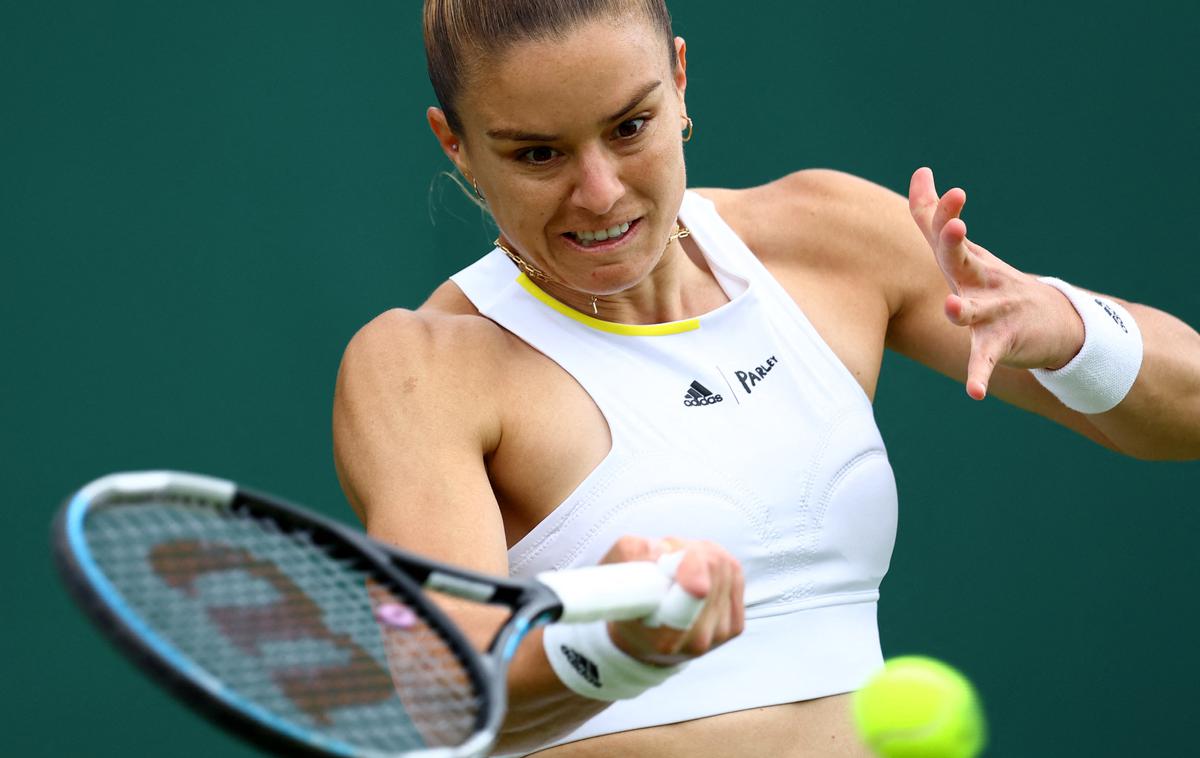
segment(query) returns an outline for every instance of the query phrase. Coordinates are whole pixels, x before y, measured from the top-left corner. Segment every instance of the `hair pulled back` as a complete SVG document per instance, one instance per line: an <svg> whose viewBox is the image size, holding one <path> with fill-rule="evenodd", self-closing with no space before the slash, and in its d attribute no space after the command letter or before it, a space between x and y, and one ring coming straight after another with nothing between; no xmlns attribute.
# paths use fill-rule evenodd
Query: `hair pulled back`
<svg viewBox="0 0 1200 758"><path fill-rule="evenodd" d="M580 24L604 16L642 15L656 26L665 38L672 72L676 66L671 19L664 0L425 0L423 19L424 40L429 75L436 97L450 127L455 133L462 134L462 123L456 108L458 98L467 79L485 58L498 55L514 44L525 41L562 39Z"/></svg>

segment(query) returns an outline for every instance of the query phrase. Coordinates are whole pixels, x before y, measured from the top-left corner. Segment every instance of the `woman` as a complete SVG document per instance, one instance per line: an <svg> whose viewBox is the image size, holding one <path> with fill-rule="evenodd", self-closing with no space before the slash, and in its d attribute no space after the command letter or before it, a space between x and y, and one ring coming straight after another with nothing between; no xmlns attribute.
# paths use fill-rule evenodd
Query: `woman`
<svg viewBox="0 0 1200 758"><path fill-rule="evenodd" d="M1200 456L1200 335L1167 314L1017 272L966 237L961 189L938 196L930 170L914 173L908 201L854 176L805 170L748 190L686 190L683 145L695 127L686 110L686 49L660 0L426 0L425 31L430 73L441 107L429 109L429 123L442 149L491 213L501 233L495 250L439 288L419 310L385 312L354 337L344 357L335 404L335 442L342 485L373 536L478 570L527 575L548 568L684 554L676 579L706 605L687 632L630 623L534 632L513 661L503 751L548 755L863 755L848 720L846 698L881 661L874 606L895 535L895 488L870 407L885 346L965 382L969 396L993 394L1127 454L1155 459ZM457 606L451 612L482 641L495 620Z"/></svg>

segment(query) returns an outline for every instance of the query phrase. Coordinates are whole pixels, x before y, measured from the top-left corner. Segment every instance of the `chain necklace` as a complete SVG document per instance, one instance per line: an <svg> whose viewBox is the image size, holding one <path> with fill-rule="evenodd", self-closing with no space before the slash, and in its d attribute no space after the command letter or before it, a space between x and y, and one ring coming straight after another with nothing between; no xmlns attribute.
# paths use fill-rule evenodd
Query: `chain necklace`
<svg viewBox="0 0 1200 758"><path fill-rule="evenodd" d="M503 251L510 260L524 273L531 279L542 282L561 284L539 269L529 264L520 256L508 247L497 237L494 241L494 245ZM675 241L690 236L690 231L681 223L676 222L675 229L668 238L664 251ZM598 304L596 295L590 295L590 302L594 315L598 315Z"/></svg>

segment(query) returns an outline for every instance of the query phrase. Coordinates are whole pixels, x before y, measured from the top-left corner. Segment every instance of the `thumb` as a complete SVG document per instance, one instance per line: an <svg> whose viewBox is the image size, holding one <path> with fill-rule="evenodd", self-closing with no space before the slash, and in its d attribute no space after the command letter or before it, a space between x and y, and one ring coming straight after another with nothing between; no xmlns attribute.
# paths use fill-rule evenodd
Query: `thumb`
<svg viewBox="0 0 1200 758"><path fill-rule="evenodd" d="M971 351L968 363L966 390L968 396L975 400L982 400L986 397L989 384L996 365L1003 355L1003 346L1001 341L993 337L982 336L977 333L973 333Z"/></svg>

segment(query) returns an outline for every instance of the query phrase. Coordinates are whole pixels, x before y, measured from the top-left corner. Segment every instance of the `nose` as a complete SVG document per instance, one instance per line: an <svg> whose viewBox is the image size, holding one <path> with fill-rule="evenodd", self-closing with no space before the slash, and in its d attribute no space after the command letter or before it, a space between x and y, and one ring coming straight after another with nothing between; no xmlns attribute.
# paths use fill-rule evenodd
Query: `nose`
<svg viewBox="0 0 1200 758"><path fill-rule="evenodd" d="M576 206L585 209L598 216L606 215L626 192L619 174L617 157L599 147L590 146L579 152L577 160L577 175L571 199Z"/></svg>

